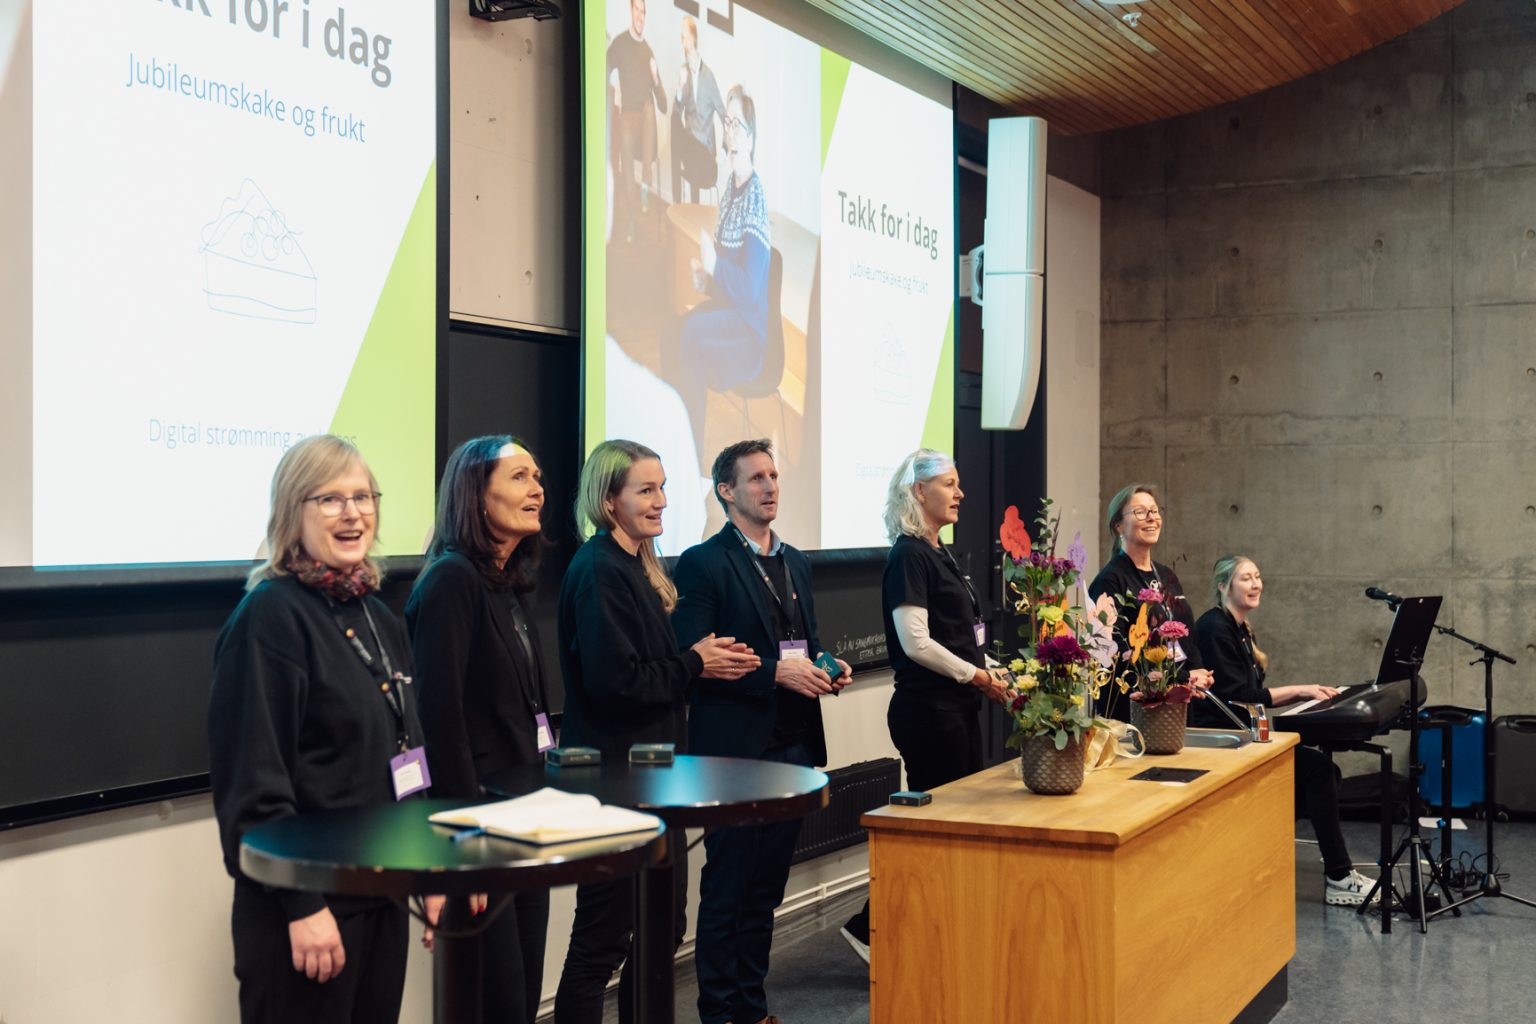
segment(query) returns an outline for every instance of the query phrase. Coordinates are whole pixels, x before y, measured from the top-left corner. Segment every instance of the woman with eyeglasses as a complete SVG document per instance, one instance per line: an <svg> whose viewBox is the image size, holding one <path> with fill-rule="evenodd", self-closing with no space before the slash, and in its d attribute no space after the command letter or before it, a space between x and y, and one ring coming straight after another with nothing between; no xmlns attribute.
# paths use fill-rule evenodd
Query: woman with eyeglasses
<svg viewBox="0 0 1536 1024"><path fill-rule="evenodd" d="M755 168L756 116L753 97L739 83L730 89L725 99L724 146L730 169L727 191L721 202L714 236L701 229L698 256L690 260L696 288L708 297L684 316L678 336L664 353L663 375L674 383L689 413L698 452L706 450L704 435L705 407L708 390L723 391L755 379L761 371L768 338L770 274L773 256L769 212L763 183Z"/></svg>
<svg viewBox="0 0 1536 1024"><path fill-rule="evenodd" d="M426 765L412 679L412 656L402 623L375 594L382 571L371 555L379 526L379 487L357 448L340 437L321 435L303 439L282 455L273 477L264 558L250 573L246 594L218 637L208 715L211 786L226 867L235 882L231 921L241 1021L280 1024L396 1021L405 979L408 930L405 910L385 898L327 895L270 888L243 877L238 861L241 838L252 827L299 814L388 803L418 792Z"/></svg>
<svg viewBox="0 0 1536 1024"><path fill-rule="evenodd" d="M1111 557L1092 582L1088 591L1094 600L1107 593L1121 605L1114 629L1116 641L1123 652L1130 646L1126 637L1142 592L1150 590L1161 594L1162 617L1155 610L1147 625L1152 629L1170 617L1184 625L1192 638L1195 618L1177 575L1168 566L1153 560L1153 550L1160 538L1165 512L1153 487L1146 484L1131 484L1119 490L1109 502L1106 523L1111 540ZM1212 674L1204 668L1197 645L1190 640L1173 640L1174 658L1186 667L1190 684L1202 690L1210 687ZM1129 715L1129 699L1114 686L1106 686L1100 695L1100 715L1125 720Z"/></svg>
<svg viewBox="0 0 1536 1024"><path fill-rule="evenodd" d="M421 715L434 761L434 797L479 799L485 778L514 766L539 764L542 751L554 745L543 661L527 595L535 588L541 551L542 471L532 452L511 436L475 437L456 448L445 464L427 565L414 587L405 609L417 665ZM505 897L480 938L482 1004L486 1020L533 1024L540 999L549 908L549 890L536 888ZM449 915L467 919L487 907L485 896L458 901ZM427 897L427 918L435 926L446 901L442 896ZM423 941L431 949L433 930L428 929Z"/></svg>
<svg viewBox="0 0 1536 1024"><path fill-rule="evenodd" d="M1265 587L1254 560L1240 555L1225 555L1214 563L1212 581L1217 605L1201 615L1193 632L1203 658L1214 674L1213 693L1225 701L1278 706L1305 700L1325 700L1337 695L1336 688L1316 685L1265 686L1269 658L1259 647L1248 620L1258 607ZM1340 824L1338 805L1338 772L1331 758L1321 750L1305 746L1295 747L1294 795L1297 812L1306 814L1312 823L1325 866L1324 901L1327 905L1360 906L1376 881L1354 869ZM1228 727L1229 721L1211 702L1199 702L1190 708L1190 725L1219 728Z"/></svg>

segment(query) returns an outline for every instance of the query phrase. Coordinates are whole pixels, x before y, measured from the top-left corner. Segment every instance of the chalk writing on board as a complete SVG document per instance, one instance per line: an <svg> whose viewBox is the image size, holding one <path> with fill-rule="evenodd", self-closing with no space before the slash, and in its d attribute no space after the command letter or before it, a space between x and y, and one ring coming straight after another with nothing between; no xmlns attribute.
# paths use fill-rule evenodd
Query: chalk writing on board
<svg viewBox="0 0 1536 1024"><path fill-rule="evenodd" d="M881 632L851 638L845 634L834 641L834 655L854 663L883 659L887 653L885 633Z"/></svg>

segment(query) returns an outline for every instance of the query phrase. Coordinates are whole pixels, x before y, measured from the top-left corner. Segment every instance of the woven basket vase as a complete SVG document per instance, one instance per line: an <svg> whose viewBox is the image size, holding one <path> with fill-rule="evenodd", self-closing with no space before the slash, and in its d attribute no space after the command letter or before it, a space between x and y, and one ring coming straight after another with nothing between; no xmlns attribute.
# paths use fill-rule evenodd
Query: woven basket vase
<svg viewBox="0 0 1536 1024"><path fill-rule="evenodd" d="M1084 778L1084 762L1081 739L1073 736L1062 750L1056 749L1053 735L1024 737L1021 754L1023 781L1030 791L1044 795L1066 795L1076 792L1082 785Z"/></svg>
<svg viewBox="0 0 1536 1024"><path fill-rule="evenodd" d="M1153 708L1145 708L1139 703L1131 701L1131 722L1144 734L1147 754L1177 754L1184 746L1188 705L1184 703L1165 703Z"/></svg>

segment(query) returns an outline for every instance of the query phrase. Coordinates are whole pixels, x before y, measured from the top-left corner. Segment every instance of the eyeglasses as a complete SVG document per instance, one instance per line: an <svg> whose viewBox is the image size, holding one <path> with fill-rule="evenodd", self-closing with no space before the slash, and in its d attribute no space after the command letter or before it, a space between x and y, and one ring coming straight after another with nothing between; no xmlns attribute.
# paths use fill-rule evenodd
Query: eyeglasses
<svg viewBox="0 0 1536 1024"><path fill-rule="evenodd" d="M1153 507L1134 507L1126 510L1126 514L1140 522L1143 522L1154 517L1160 521L1165 520L1167 511L1166 507L1151 506Z"/></svg>
<svg viewBox="0 0 1536 1024"><path fill-rule="evenodd" d="M730 132L738 129L747 130L747 124L742 118L729 116L723 119L723 126L726 132Z"/></svg>
<svg viewBox="0 0 1536 1024"><path fill-rule="evenodd" d="M304 502L314 502L323 516L327 518L336 518L341 516L348 502L352 503L359 515L371 515L376 511L378 499L382 496L381 492L363 492L348 496L333 494L324 494L304 499Z"/></svg>

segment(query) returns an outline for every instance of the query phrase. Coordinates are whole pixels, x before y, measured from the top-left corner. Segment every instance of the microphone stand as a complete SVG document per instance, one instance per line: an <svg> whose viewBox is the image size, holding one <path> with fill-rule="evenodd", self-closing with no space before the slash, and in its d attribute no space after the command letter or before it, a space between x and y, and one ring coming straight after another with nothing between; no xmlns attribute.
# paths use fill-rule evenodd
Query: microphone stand
<svg viewBox="0 0 1536 1024"><path fill-rule="evenodd" d="M1434 628L1442 634L1466 643L1480 654L1469 665L1483 664L1484 668L1485 710L1484 797L1485 843L1487 867L1478 890L1469 896L1436 910L1430 917L1439 915L1485 897L1509 899L1528 907L1536 908L1536 902L1502 890L1497 874L1497 862L1494 855L1494 817L1496 809L1495 779L1497 731L1494 727L1492 704L1493 698L1493 668L1495 659L1512 665L1516 664L1516 660L1491 647L1471 639L1448 627L1438 625Z"/></svg>

